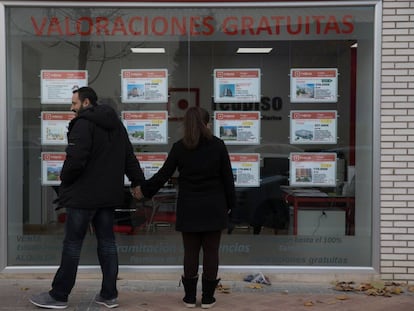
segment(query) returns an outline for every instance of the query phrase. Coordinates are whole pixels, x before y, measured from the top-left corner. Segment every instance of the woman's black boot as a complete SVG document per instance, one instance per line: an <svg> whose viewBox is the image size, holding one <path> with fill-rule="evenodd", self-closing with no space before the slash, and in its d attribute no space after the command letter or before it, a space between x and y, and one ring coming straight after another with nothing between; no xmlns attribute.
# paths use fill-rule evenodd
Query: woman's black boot
<svg viewBox="0 0 414 311"><path fill-rule="evenodd" d="M197 289L198 275L195 275L197 276L191 278L187 278L183 276L182 277L181 279L184 287L185 292L185 296L183 299L184 305L189 308L193 308L196 307L196 295Z"/></svg>
<svg viewBox="0 0 414 311"><path fill-rule="evenodd" d="M211 280L210 280L203 278L202 279L202 302L201 306L203 309L207 309L211 308L215 305L216 299L214 298L214 294L216 287L221 279Z"/></svg>

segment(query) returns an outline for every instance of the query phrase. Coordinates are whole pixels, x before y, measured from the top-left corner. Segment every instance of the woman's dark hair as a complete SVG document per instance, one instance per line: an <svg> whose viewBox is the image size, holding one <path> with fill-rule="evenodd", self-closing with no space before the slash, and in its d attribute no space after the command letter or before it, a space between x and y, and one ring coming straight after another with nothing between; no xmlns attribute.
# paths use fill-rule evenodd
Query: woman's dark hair
<svg viewBox="0 0 414 311"><path fill-rule="evenodd" d="M212 139L212 134L210 130L207 126L210 120L209 113L205 109L198 107L190 107L186 112L183 120L184 130L183 142L186 147L190 149L196 148L202 138L208 139Z"/></svg>
<svg viewBox="0 0 414 311"><path fill-rule="evenodd" d="M78 89L76 89L72 92L74 93L78 93L79 99L82 103L85 99L89 99L90 103L94 106L98 105L97 104L97 100L98 100L96 92L90 87L82 87Z"/></svg>

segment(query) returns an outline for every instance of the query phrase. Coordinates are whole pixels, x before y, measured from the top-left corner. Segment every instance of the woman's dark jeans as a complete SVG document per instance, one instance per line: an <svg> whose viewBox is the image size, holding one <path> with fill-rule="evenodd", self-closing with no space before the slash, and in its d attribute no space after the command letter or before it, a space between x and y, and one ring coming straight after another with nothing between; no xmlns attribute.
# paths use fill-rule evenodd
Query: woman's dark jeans
<svg viewBox="0 0 414 311"><path fill-rule="evenodd" d="M98 258L103 276L100 294L104 299L112 299L118 296L116 285L118 273L118 258L115 237L113 231L114 211L112 208L92 209L84 209L68 208L65 226L65 234L60 267L56 273L52 284L52 288L49 293L55 299L61 301L67 301L70 293L75 283L82 245L90 223L92 224L97 240L97 250Z"/></svg>

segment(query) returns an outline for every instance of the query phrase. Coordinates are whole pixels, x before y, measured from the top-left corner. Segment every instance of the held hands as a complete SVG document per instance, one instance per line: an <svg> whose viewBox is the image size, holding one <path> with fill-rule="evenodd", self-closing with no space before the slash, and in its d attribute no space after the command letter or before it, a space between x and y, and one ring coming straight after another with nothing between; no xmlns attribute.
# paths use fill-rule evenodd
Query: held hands
<svg viewBox="0 0 414 311"><path fill-rule="evenodd" d="M141 187L139 186L135 186L137 187L131 188L131 193L132 195L135 199L140 200L144 198L144 196L141 190Z"/></svg>

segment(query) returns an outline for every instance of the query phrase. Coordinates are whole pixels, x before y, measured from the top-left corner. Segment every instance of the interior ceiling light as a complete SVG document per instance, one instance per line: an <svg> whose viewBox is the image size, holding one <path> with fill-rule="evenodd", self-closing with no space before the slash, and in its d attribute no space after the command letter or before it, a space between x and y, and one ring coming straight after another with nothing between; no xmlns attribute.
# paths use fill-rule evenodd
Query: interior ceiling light
<svg viewBox="0 0 414 311"><path fill-rule="evenodd" d="M358 43L355 43L351 45L351 48L357 48L358 47Z"/></svg>
<svg viewBox="0 0 414 311"><path fill-rule="evenodd" d="M237 53L239 54L248 53L252 53L265 54L269 53L274 49L272 48L238 48Z"/></svg>
<svg viewBox="0 0 414 311"><path fill-rule="evenodd" d="M165 53L165 48L131 48L131 52L134 53Z"/></svg>

